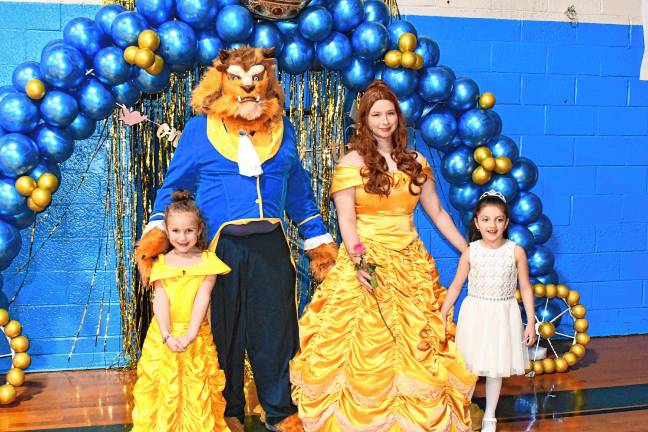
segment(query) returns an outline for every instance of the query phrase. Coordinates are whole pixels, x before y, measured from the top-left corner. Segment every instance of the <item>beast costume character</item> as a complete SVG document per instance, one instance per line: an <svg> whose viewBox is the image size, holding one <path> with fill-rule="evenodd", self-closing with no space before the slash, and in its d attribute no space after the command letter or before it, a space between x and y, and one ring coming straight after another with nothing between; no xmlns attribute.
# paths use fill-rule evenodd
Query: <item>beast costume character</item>
<svg viewBox="0 0 648 432"><path fill-rule="evenodd" d="M295 271L281 223L284 213L296 224L305 241L304 246L311 260L311 272L320 281L335 261L337 249L325 227L315 203L308 176L300 163L293 126L283 115L284 94L275 77L274 49L241 48L222 52L193 92L192 106L199 115L186 124L162 186L158 191L152 215L136 254L141 269L165 248L165 232L153 226L161 224L172 192L177 189L194 190L197 203L206 221L209 246L232 270L228 275L218 277L212 294L211 321L220 364L225 373L227 382L223 394L227 403L225 414L228 425L233 431L241 431L244 417L244 357L247 349L254 375L260 403L266 414L266 428L281 431L303 431L290 397L289 362L298 349L297 309L295 303Z"/></svg>

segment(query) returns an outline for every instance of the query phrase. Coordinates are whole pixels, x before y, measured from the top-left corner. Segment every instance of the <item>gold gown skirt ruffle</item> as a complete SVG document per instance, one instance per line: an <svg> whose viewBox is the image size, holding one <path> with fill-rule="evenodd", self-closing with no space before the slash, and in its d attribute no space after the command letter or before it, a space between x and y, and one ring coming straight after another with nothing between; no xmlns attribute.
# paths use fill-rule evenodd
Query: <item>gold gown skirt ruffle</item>
<svg viewBox="0 0 648 432"><path fill-rule="evenodd" d="M378 243L362 239L369 251L367 260L380 266L377 270L379 285L374 291L375 297L365 291L357 282L355 269L345 249L341 248L336 264L320 287L299 323L301 351L291 362L291 380L293 384L293 398L299 409L299 414L307 431L381 432L388 431L470 431L469 405L476 379L466 368L454 342L446 340L439 308L446 291L439 284L435 263L418 238L402 251L390 250ZM395 343L380 314L375 300L379 302L386 323L396 339Z"/></svg>
<svg viewBox="0 0 648 432"><path fill-rule="evenodd" d="M149 327L137 368L138 378L133 391L135 405L132 413L133 427L132 432L216 432L229 431L224 421L225 401L221 393L225 385L225 375L219 367L216 349L213 341L210 327L207 321L203 322L195 340L183 353L173 353L163 343L157 322L154 318ZM188 324L173 325L172 334L182 335Z"/></svg>

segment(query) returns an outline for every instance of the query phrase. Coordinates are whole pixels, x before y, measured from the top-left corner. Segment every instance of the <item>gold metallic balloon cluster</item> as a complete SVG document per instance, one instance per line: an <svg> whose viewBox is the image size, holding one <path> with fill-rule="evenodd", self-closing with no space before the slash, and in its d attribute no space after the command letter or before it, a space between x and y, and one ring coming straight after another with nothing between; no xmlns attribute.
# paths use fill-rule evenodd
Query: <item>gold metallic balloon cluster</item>
<svg viewBox="0 0 648 432"><path fill-rule="evenodd" d="M164 58L154 53L160 45L160 39L158 34L152 30L143 30L138 37L138 46L128 46L124 51L123 57L126 62L132 65L136 65L152 75L158 75L163 71L164 65Z"/></svg>
<svg viewBox="0 0 648 432"><path fill-rule="evenodd" d="M417 38L413 33L407 32L399 36L398 44L399 50L388 50L383 59L384 62L387 67L394 68L403 67L409 69L417 70L423 67L424 60L422 56L419 54L414 53L417 43Z"/></svg>
<svg viewBox="0 0 648 432"><path fill-rule="evenodd" d="M474 159L479 165L472 171L472 179L475 184L482 185L486 184L492 177L493 171L499 174L505 174L511 170L512 166L511 160L507 157L503 156L494 158L490 149L486 146L481 146L476 148L473 154Z"/></svg>
<svg viewBox="0 0 648 432"><path fill-rule="evenodd" d="M46 89L45 85L42 80L36 78L32 78L34 79L29 80L25 86L25 92L30 99L35 100L40 100L44 97L46 93Z"/></svg>
<svg viewBox="0 0 648 432"><path fill-rule="evenodd" d="M27 197L27 206L36 213L43 212L51 203L53 193L59 188L59 182L57 177L51 173L44 173L36 180L30 176L26 175L18 178L15 183L16 190L23 196Z"/></svg>
<svg viewBox="0 0 648 432"><path fill-rule="evenodd" d="M23 328L18 320L10 320L10 316L7 310L0 308L0 329L4 334L8 341L11 349L12 363L12 368L7 372L6 377L7 383L0 386L0 405L5 405L14 402L16 398L16 392L15 387L23 386L25 379L24 369L28 368L31 363L31 359L27 351L29 347L29 342L28 338L21 334Z"/></svg>
<svg viewBox="0 0 648 432"><path fill-rule="evenodd" d="M573 326L574 334L572 344L568 351L558 357L552 358L548 357L541 360L531 360L527 371L532 371L537 375L558 372L560 373L565 372L579 360L583 358L586 350L585 346L589 343L590 337L586 332L589 326L588 320L585 319L586 309L580 302L580 294L575 290L570 290L565 284L536 284L533 288L535 297L543 297L548 299L555 298L559 298L565 302L569 309L569 313L572 317L574 322ZM537 334L541 337L548 341L556 335L556 329L553 323L549 322L541 322L537 327ZM521 296L518 288L515 295L518 302L521 302Z"/></svg>

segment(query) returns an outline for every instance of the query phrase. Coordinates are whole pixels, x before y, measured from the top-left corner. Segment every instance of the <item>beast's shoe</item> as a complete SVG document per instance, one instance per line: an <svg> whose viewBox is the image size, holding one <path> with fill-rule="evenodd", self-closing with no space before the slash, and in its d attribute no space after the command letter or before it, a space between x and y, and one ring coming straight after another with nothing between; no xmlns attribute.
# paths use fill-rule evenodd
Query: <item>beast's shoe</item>
<svg viewBox="0 0 648 432"><path fill-rule="evenodd" d="M244 426L237 417L225 417L224 420L231 432L244 432Z"/></svg>
<svg viewBox="0 0 648 432"><path fill-rule="evenodd" d="M297 414L293 414L280 422L274 425L265 424L266 428L270 431L277 432L304 432L304 429L302 423Z"/></svg>

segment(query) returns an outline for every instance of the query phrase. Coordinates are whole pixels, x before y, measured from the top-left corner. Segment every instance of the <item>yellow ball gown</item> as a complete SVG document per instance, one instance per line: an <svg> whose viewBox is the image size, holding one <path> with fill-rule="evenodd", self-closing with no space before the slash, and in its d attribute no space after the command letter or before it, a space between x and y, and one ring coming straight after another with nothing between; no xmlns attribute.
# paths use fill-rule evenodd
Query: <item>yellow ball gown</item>
<svg viewBox="0 0 648 432"><path fill-rule="evenodd" d="M162 336L155 317L149 327L137 367L137 380L133 392L135 405L132 412L133 432L183 432L230 431L224 421L225 401L221 393L225 385L225 376L220 368L210 326L207 319L202 322L197 337L184 352L176 353L169 350L162 340ZM172 336L180 336L186 332L190 322L195 296L206 275L226 274L231 270L214 253L204 251L201 262L187 267L180 267L167 265L162 254L154 264L151 271L151 282L161 280L169 300L171 327Z"/></svg>
<svg viewBox="0 0 648 432"><path fill-rule="evenodd" d="M356 269L343 245L340 249L336 264L317 291L299 323L301 351L291 362L291 380L293 384L293 397L306 430L330 432L455 431L469 431L471 425L469 408L476 377L468 371L454 341L446 340L439 310L446 291L440 284L434 260L427 252L416 231L413 216L419 197L409 192L410 177L401 172L392 173L393 185L389 197L365 193L359 168L339 164L334 171L331 193L354 187L358 235L367 249L367 261L379 265L376 271L379 284L374 297L361 287L356 278ZM433 171L424 160L424 171L430 179ZM389 331L379 313L376 301L380 306Z"/></svg>

